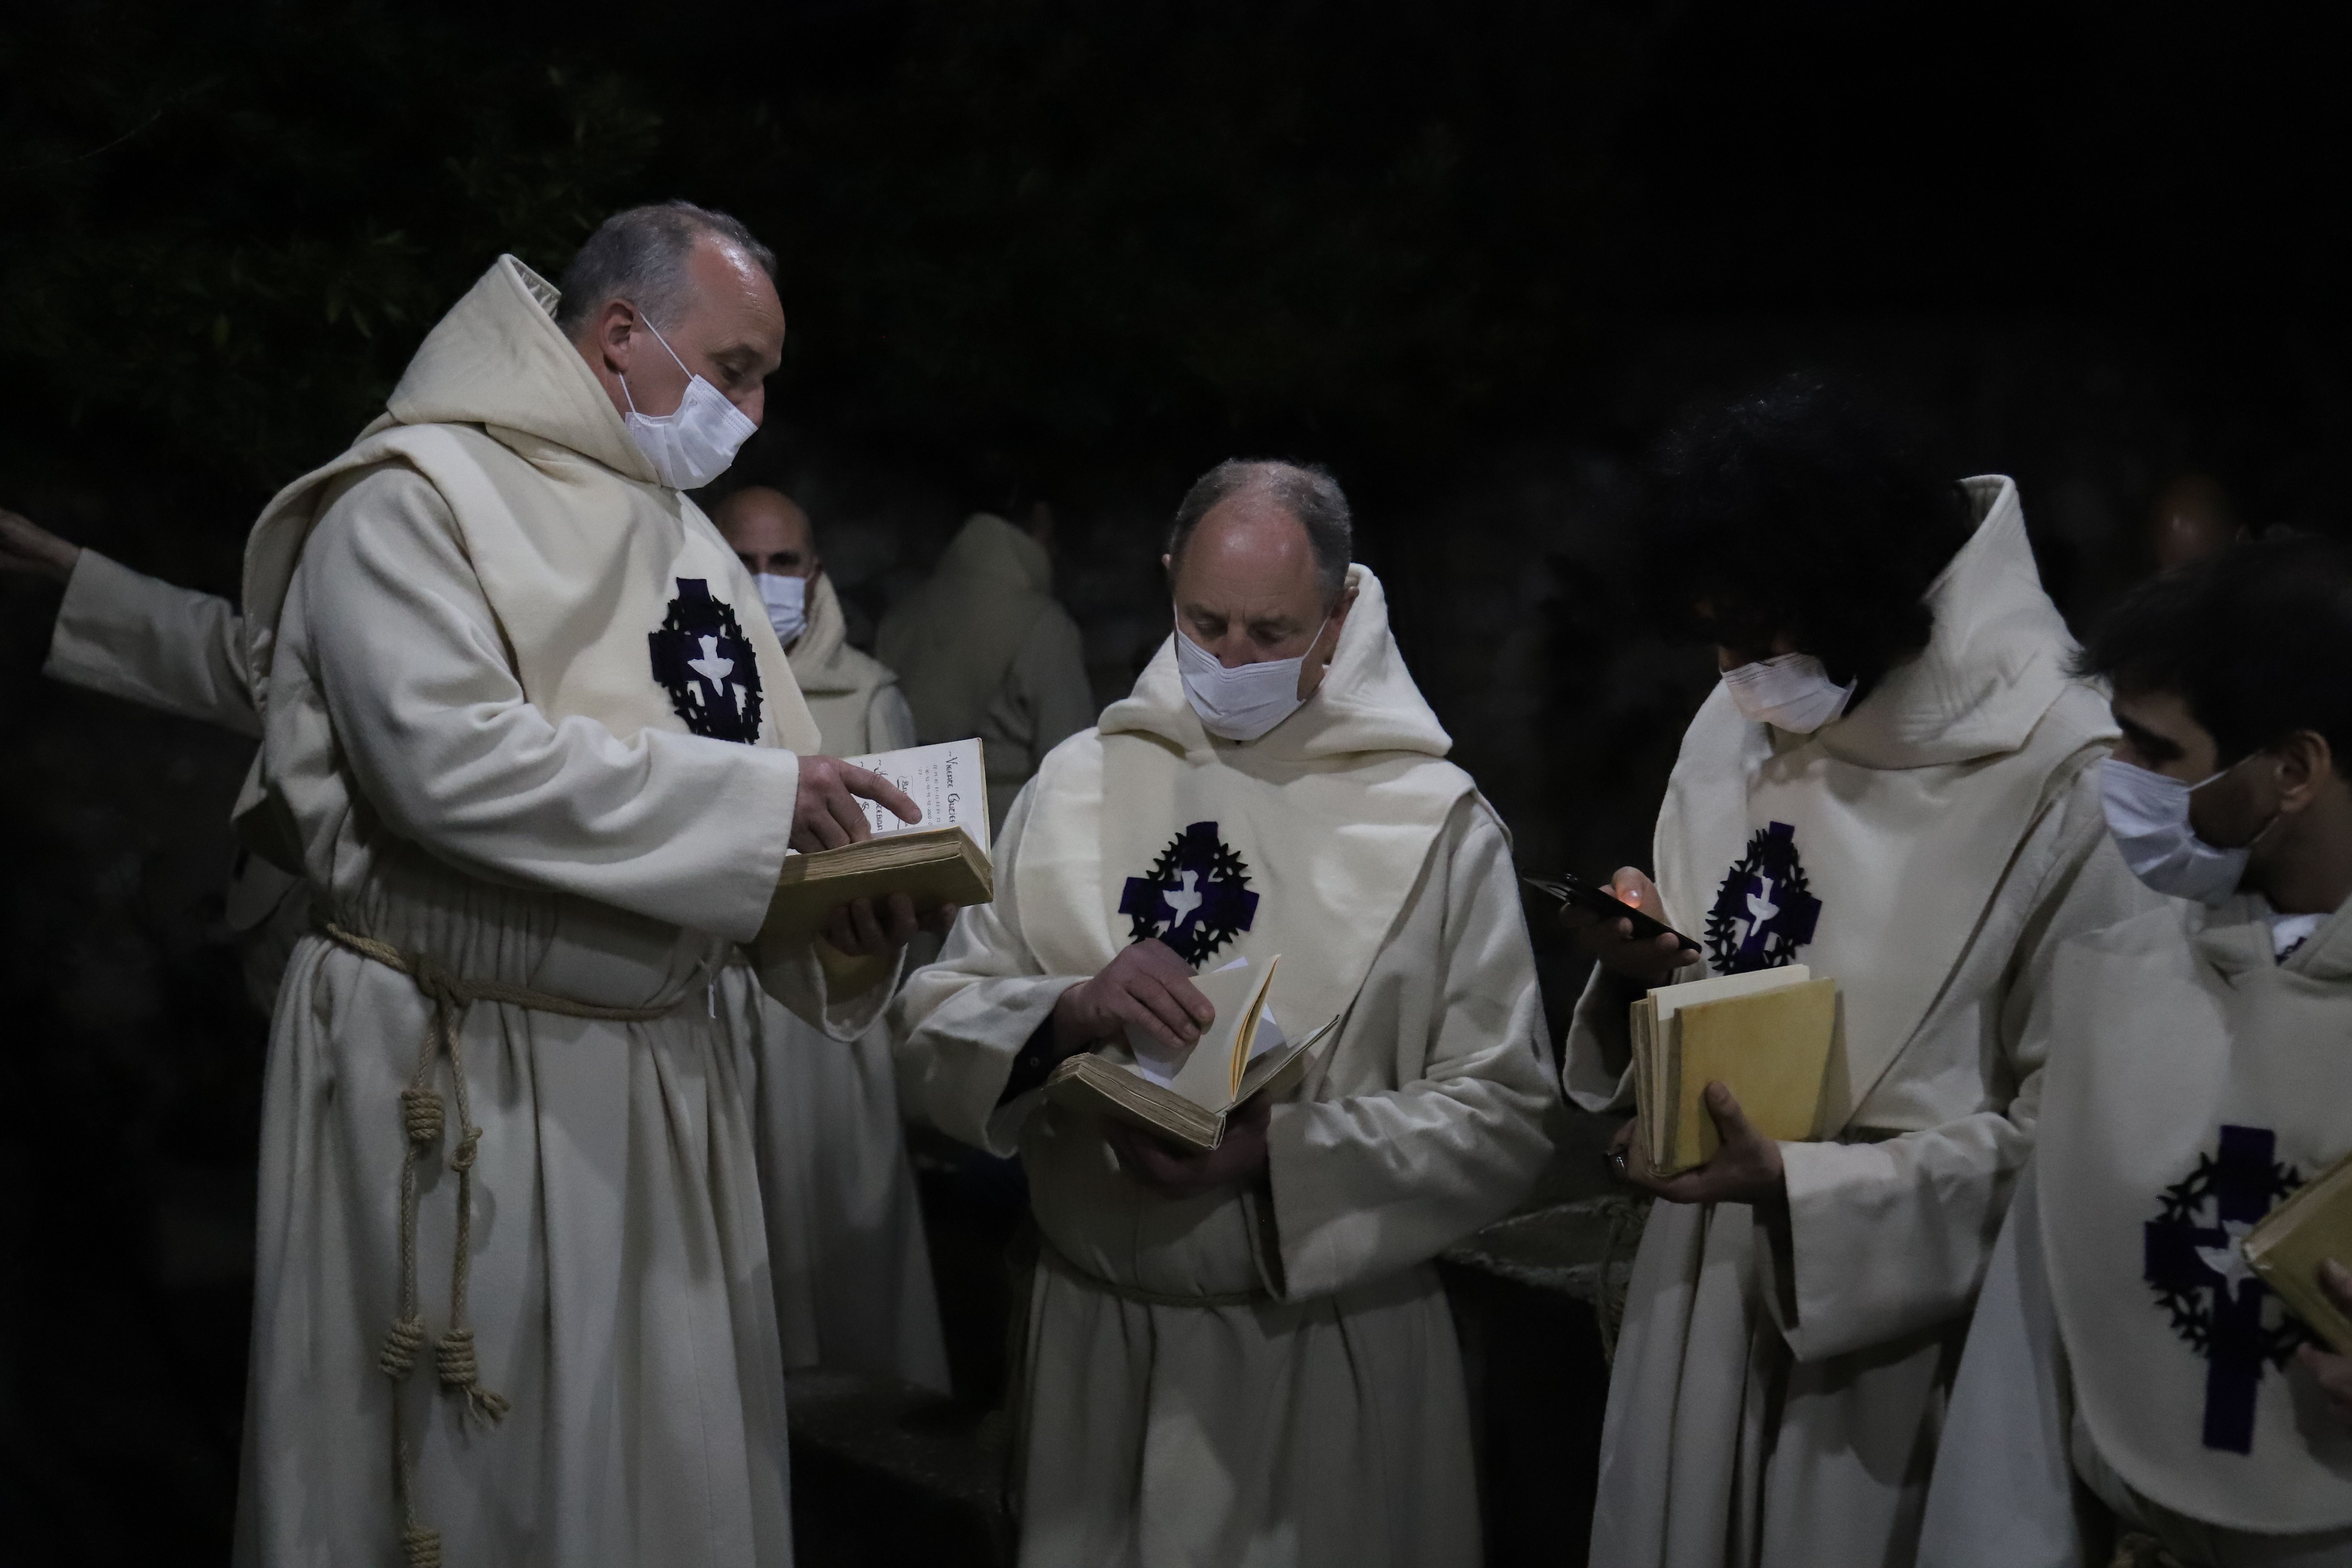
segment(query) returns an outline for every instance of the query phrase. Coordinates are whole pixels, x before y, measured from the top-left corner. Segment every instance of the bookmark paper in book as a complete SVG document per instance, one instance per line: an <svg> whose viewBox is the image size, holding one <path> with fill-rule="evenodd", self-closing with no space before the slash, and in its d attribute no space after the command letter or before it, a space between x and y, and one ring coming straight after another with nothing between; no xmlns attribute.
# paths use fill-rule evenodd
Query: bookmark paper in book
<svg viewBox="0 0 2352 1568"><path fill-rule="evenodd" d="M907 823L875 801L857 799L872 831L877 837L911 830L962 826L983 854L992 849L982 743L975 738L843 759L851 764L878 773L912 798L923 815L919 823Z"/></svg>

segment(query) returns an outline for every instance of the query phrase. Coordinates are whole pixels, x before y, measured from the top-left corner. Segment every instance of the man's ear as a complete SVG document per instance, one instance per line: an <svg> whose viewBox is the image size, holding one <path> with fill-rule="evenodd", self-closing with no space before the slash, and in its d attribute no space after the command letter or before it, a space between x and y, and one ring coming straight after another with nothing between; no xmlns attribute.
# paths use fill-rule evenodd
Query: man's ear
<svg viewBox="0 0 2352 1568"><path fill-rule="evenodd" d="M1342 592L1330 616L1336 629L1344 626L1344 621L1359 596L1360 587L1350 583Z"/></svg>
<svg viewBox="0 0 2352 1568"><path fill-rule="evenodd" d="M627 301L615 299L605 302L593 320L593 343L595 355L607 369L617 374L626 374L638 316L635 307Z"/></svg>
<svg viewBox="0 0 2352 1568"><path fill-rule="evenodd" d="M2306 730L2292 732L2273 752L2278 760L2277 780L2280 791L2280 811L2289 815L2306 810L2336 778L2331 748L2325 735Z"/></svg>

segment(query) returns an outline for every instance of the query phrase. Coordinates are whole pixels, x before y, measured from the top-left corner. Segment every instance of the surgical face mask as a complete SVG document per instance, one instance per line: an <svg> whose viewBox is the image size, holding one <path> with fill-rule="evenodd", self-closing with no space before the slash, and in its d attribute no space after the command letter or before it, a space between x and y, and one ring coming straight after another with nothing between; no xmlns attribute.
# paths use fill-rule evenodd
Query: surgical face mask
<svg viewBox="0 0 2352 1568"><path fill-rule="evenodd" d="M1221 738L1252 742L1272 730L1304 703L1297 692L1306 656L1226 668L1213 656L1191 640L1180 628L1176 633L1178 665L1187 699L1206 730ZM1323 626L1319 626L1308 650L1320 637Z"/></svg>
<svg viewBox="0 0 2352 1568"><path fill-rule="evenodd" d="M624 420L629 434L663 484L683 489L705 486L727 469L741 447L759 426L705 378L688 371L689 380L678 408L668 416L654 416L636 412L625 375L621 380L630 408ZM648 319L640 314L639 319L682 371L688 369Z"/></svg>
<svg viewBox="0 0 2352 1568"><path fill-rule="evenodd" d="M2101 763L2102 803L2110 831L2127 867L2147 886L2158 892L2217 906L2233 895L2249 863L2252 845L2269 829L2270 823L2245 846L2224 849L2207 843L2195 834L2189 817L2191 795L2235 769L2227 767L2193 784L2109 757Z"/></svg>
<svg viewBox="0 0 2352 1568"><path fill-rule="evenodd" d="M753 579L766 610L768 618L781 643L788 649L804 629L807 580L800 576L758 574Z"/></svg>
<svg viewBox="0 0 2352 1568"><path fill-rule="evenodd" d="M1810 654L1793 653L1734 668L1721 678L1736 707L1746 719L1795 733L1810 733L1841 716L1858 683L1839 685L1830 680L1821 661Z"/></svg>

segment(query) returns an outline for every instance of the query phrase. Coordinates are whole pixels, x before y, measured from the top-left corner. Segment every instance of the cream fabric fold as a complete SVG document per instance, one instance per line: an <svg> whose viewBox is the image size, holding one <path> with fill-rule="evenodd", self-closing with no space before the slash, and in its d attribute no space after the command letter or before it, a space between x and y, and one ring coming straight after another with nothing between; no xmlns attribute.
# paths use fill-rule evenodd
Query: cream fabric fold
<svg viewBox="0 0 2352 1568"><path fill-rule="evenodd" d="M2270 1163L2307 1182L2352 1151L2352 1099L2321 1087L2342 1083L2352 1035L2352 910L2339 910L2284 962L2273 961L2268 924L2242 897L2213 913L2179 902L2074 944L2060 957L2042 1026L2054 1047L2043 1099L2039 1187L2050 1287L2072 1371L2072 1394L2102 1459L2134 1489L2190 1517L2238 1531L2295 1534L2352 1527L2352 1439L2329 1415L2318 1387L2297 1364L2262 1364L2252 1386L2251 1450L2242 1455L2204 1445L2212 1362L2186 1339L2147 1278L2167 1197L2221 1151L2222 1127L2262 1146ZM2227 1215L2226 1171L2184 1219L2218 1237L2201 1257L2224 1260L2247 1211ZM2219 1292L2201 1285L2182 1294L2210 1313ZM2241 1198L2263 1213L2283 1192ZM2262 1308L2267 1326L2282 1316L2274 1301Z"/></svg>

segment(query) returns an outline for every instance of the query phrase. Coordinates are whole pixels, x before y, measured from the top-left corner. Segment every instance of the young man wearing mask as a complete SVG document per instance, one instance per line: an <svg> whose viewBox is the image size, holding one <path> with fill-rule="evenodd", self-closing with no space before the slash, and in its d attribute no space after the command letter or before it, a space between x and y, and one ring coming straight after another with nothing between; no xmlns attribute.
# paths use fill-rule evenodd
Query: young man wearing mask
<svg viewBox="0 0 2352 1568"><path fill-rule="evenodd" d="M1614 1157L1623 1180L1657 1195L1633 1269L1610 1390L1591 1550L1594 1562L1635 1568L1908 1563L1917 1530L1946 1382L2030 1131L2039 1062L2021 1041L2027 1005L2059 941L2111 921L2145 897L2106 846L2095 768L2113 733L2099 694L2067 673L2074 645L2041 586L2010 479L1946 480L1852 394L1801 377L1691 420L1661 447L1651 553L1656 593L1716 644L1724 681L1691 722L1655 827L1655 879L1621 869L1618 895L1706 943L1699 963L1618 922L1586 929L1600 961L1567 1042L1566 1085L1591 1110L1631 1106L1626 1008L1644 986L1799 962L1841 984L1846 1051L1821 1142L1780 1144L1756 1135L1719 1086L1707 1091L1723 1147L1700 1169L1658 1181L1627 1127Z"/></svg>
<svg viewBox="0 0 2352 1568"><path fill-rule="evenodd" d="M818 1365L890 1374L945 1393L949 1385L946 1352L913 1171L906 1151L887 1022L878 1020L848 1046L824 1036L763 992L747 964L737 963L719 973L719 1003L757 1044L759 1154L771 1272L786 1367ZM913 718L893 672L847 642L840 603L823 568L811 520L795 501L773 488L751 485L732 491L714 507L711 519L752 579L828 755L851 757L915 745Z"/></svg>
<svg viewBox="0 0 2352 1568"><path fill-rule="evenodd" d="M860 795L912 820L916 805L876 775L825 756L751 581L683 489L714 479L760 418L785 331L768 252L734 219L677 202L616 214L591 235L556 289L505 257L426 335L380 417L343 455L273 500L247 544L242 643L264 743L240 806L241 830L309 880L320 925L297 946L279 993L263 1113L255 1320L237 1551L239 1561L638 1564L785 1563L791 1552L782 1383L758 1195L748 1047L715 1006L714 975L762 925L784 854L866 837ZM845 1041L879 1013L882 989L833 995L813 942L762 968L762 984ZM901 900L835 912L833 942L862 955L891 956L917 926Z"/></svg>
<svg viewBox="0 0 2352 1568"><path fill-rule="evenodd" d="M940 963L910 979L898 1010L914 1109L956 1137L1024 1161L1041 1239L1017 1385L1023 1564L1030 1568L1234 1563L1435 1568L1480 1561L1468 1413L1452 1321L1431 1259L1527 1193L1549 1151L1538 994L1505 831L1467 775L1442 759L1451 744L1402 664L1375 575L1352 564L1346 500L1324 472L1283 463L1226 462L1198 481L1178 510L1166 556L1177 629L1128 696L1050 754L1002 826L995 903L961 917ZM1213 1153L1190 1155L1118 1124L1044 1103L1037 1089L1060 1059L1140 1031L1179 1054L1214 1019L1192 976L1242 957L1262 966L1279 954L1273 995L1286 1029L1342 1021L1295 1096L1239 1113Z"/></svg>
<svg viewBox="0 0 2352 1568"><path fill-rule="evenodd" d="M2121 743L2104 767L2108 821L2125 860L2166 900L2162 907L2071 943L2059 954L2032 1030L2048 1045L2039 1141L1995 1253L1951 1401L1920 1561L1938 1568L2103 1568L2121 1531L2147 1534L2187 1568L2312 1568L2352 1561L2352 1360L2306 1340L2237 1250L2239 1238L2284 1196L2352 1151L2352 552L2326 541L2293 539L2243 544L2144 585L2116 609L2086 652L2082 668L2112 682ZM2352 1309L2352 1276L2331 1265L2319 1283Z"/></svg>

